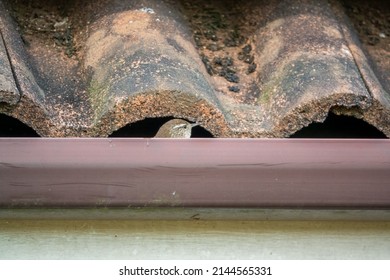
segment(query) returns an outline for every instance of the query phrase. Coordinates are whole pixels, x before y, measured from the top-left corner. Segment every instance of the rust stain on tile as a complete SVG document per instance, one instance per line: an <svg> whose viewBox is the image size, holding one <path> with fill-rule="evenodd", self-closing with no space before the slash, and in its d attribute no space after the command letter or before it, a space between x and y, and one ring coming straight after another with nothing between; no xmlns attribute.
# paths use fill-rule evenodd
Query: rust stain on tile
<svg viewBox="0 0 390 280"><path fill-rule="evenodd" d="M390 105L389 88L377 77L342 9L338 1L290 0L256 1L159 1L153 0L112 2L107 0L93 1L37 1L32 3L22 0L0 3L0 29L2 36L0 43L0 112L15 117L35 129L42 137L95 136L104 137L126 125L146 118L171 116L196 122L217 137L287 137L311 123L324 121L329 112L361 118L390 137Z"/></svg>

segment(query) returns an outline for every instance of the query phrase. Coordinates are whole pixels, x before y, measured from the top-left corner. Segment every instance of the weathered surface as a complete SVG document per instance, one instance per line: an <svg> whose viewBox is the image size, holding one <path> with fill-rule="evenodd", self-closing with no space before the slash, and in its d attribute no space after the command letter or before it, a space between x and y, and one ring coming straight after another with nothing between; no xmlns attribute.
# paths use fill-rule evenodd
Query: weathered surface
<svg viewBox="0 0 390 280"><path fill-rule="evenodd" d="M386 72L375 73L368 58L362 50L362 46L355 33L351 31L352 29L349 21L344 14L340 12L341 8L336 4L334 4L336 7L335 11L339 18L341 27L349 48L350 49L356 64L359 69L362 79L364 82L371 95L372 101L372 105L361 111L352 110L348 113L350 114L363 119L385 133L389 137L390 133L390 129L389 125L390 121L390 84L389 80L390 74L387 69L381 69ZM390 57L383 56L384 65L389 58ZM378 76L384 78L381 82L378 78ZM343 109L339 113L344 114L346 113Z"/></svg>
<svg viewBox="0 0 390 280"><path fill-rule="evenodd" d="M226 128L221 108L213 90L209 83L201 62L191 41L190 33L173 7L163 2L147 1L141 3L131 2L130 8L101 18L90 25L88 39L85 46L85 55L84 66L91 74L91 78L87 92L94 112L94 123L99 135L103 132L109 133L129 123L149 117L170 116L180 117L195 120L205 125L216 135L224 135Z"/></svg>
<svg viewBox="0 0 390 280"><path fill-rule="evenodd" d="M371 98L367 90L337 22L328 4L324 1L308 1L280 1L277 11L270 16L267 24L256 33L254 37L259 71L258 80L260 87L260 93L256 103L262 115L262 122L264 127L268 127L272 136L281 137L289 135L314 121L323 121L332 107L357 107L364 109L370 106Z"/></svg>
<svg viewBox="0 0 390 280"><path fill-rule="evenodd" d="M38 15L36 20L30 16L29 8L10 3L18 13L15 17L21 27L21 31L9 17L10 10L0 7L0 26L3 42L0 46L1 83L0 112L19 119L33 128L42 136L106 136L127 124L148 118L169 116L195 121L217 137L287 137L313 122L322 122L330 112L362 118L390 137L390 101L389 92L376 76L338 3L309 0L240 1L236 2L213 1L207 4L201 0L190 3L152 0L128 1L111 1L102 0L82 2L49 1L45 6L48 15ZM68 10L68 16L60 15L63 10Z"/></svg>
<svg viewBox="0 0 390 280"><path fill-rule="evenodd" d="M26 52L19 33L18 33L14 22L9 15L9 11L0 0L0 29L3 42L4 43L8 60L8 69L13 75L14 80L11 84L15 85L15 92L12 99L0 104L0 112L10 115L22 121L30 126L42 135L50 135L49 127L55 125L50 118L50 114L48 114L47 109L44 105L45 94L36 81L35 76L31 70L30 59ZM15 97L16 90L18 90L18 96Z"/></svg>
<svg viewBox="0 0 390 280"><path fill-rule="evenodd" d="M0 102L2 102L14 105L18 102L20 98L19 91L17 88L12 71L12 69L8 57L7 51L5 47L3 39L2 40L1 29L0 31Z"/></svg>

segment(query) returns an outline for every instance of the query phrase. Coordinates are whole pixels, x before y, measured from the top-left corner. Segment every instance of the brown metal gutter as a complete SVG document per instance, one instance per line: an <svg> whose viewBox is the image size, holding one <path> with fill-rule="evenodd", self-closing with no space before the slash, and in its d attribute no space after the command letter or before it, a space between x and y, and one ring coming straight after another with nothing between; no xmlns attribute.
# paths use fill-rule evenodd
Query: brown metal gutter
<svg viewBox="0 0 390 280"><path fill-rule="evenodd" d="M34 207L99 207L171 206L192 207L244 207L363 208L390 208L390 140L345 140L239 139L127 139L80 138L72 139L36 139L2 138L0 142L0 204L1 208Z"/></svg>

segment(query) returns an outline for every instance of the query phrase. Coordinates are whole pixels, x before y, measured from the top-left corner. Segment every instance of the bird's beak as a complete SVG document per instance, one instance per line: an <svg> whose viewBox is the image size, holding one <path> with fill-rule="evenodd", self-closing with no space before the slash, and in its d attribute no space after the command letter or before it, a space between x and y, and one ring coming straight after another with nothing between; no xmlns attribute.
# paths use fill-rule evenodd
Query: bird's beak
<svg viewBox="0 0 390 280"><path fill-rule="evenodd" d="M192 123L191 126L192 128L199 125L198 123Z"/></svg>

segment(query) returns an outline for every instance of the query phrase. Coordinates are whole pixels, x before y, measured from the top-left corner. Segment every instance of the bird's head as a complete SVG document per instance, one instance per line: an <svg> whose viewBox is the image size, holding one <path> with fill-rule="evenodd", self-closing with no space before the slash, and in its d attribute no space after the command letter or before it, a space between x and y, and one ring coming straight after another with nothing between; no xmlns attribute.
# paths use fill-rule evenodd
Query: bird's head
<svg viewBox="0 0 390 280"><path fill-rule="evenodd" d="M197 124L192 124L184 120L180 119L174 119L167 122L160 128L155 137L156 138L189 138L191 137L192 127L199 125Z"/></svg>

